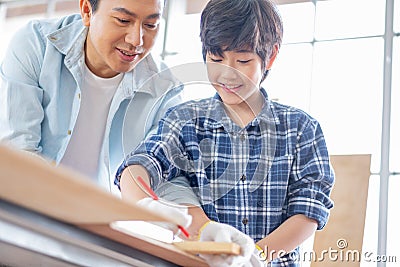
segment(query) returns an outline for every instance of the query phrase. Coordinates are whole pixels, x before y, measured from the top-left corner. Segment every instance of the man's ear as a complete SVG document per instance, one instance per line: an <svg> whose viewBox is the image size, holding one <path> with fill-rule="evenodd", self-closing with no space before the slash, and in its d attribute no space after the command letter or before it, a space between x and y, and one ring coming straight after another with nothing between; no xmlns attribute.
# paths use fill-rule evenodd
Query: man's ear
<svg viewBox="0 0 400 267"><path fill-rule="evenodd" d="M80 0L79 4L80 6L80 11L84 26L90 26L90 21L92 14L92 8L90 3L89 0Z"/></svg>
<svg viewBox="0 0 400 267"><path fill-rule="evenodd" d="M273 50L271 55L266 65L266 67L265 71L266 71L270 70L278 54L279 50L279 46L280 45L276 44L273 46Z"/></svg>

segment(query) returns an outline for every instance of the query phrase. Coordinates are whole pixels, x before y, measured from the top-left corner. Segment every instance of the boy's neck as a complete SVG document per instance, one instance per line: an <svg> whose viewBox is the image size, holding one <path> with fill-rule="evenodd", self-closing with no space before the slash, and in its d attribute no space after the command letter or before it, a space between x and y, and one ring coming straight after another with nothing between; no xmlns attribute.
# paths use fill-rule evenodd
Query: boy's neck
<svg viewBox="0 0 400 267"><path fill-rule="evenodd" d="M260 91L249 97L245 102L244 100L241 104L235 105L225 105L225 111L232 121L242 128L246 126L260 113L265 102L265 100Z"/></svg>

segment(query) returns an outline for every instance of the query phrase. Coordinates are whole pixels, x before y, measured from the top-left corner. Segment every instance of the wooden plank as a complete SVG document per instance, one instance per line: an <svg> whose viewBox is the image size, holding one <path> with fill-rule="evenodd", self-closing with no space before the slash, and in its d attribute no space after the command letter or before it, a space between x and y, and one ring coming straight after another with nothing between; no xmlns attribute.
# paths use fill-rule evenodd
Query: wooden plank
<svg viewBox="0 0 400 267"><path fill-rule="evenodd" d="M48 216L77 226L99 235L130 246L134 248L160 257L179 265L191 267L197 266L202 267L208 266L201 258L191 254L204 253L215 253L236 254L240 253L240 247L236 244L220 244L212 242L205 244L201 242L184 242L176 245L161 242L147 237L130 235L109 227L111 223L117 221L164 221L176 223L148 210L118 198L98 187L87 178L66 168L53 166L38 157L26 152L19 151L0 145L0 193L0 198Z"/></svg>
<svg viewBox="0 0 400 267"><path fill-rule="evenodd" d="M4 146L0 146L0 198L62 221L75 224L82 224L86 223L97 224L108 224L113 221L134 220L151 221L170 221L159 215L148 210L123 200L98 187L86 177L65 168L52 166L39 158L28 153L10 149ZM178 222L171 221L173 224Z"/></svg>
<svg viewBox="0 0 400 267"><path fill-rule="evenodd" d="M334 207L331 211L330 217L328 222L324 229L316 232L314 240L314 251L317 259L311 262L311 267L338 266L348 267L353 266L360 266L360 260L355 257L362 256L362 248L369 183L371 155L334 155L330 157L333 168L335 172L335 182L331 196L334 202ZM344 260L333 260L325 253L324 259L321 259L325 252L330 250L340 252L344 256Z"/></svg>
<svg viewBox="0 0 400 267"><path fill-rule="evenodd" d="M111 223L117 221L163 221L176 223L148 210L118 198L98 187L87 178L66 168L53 166L40 158L29 153L15 150L5 146L0 145L0 193L0 198L13 203L62 221L73 224L83 229L142 251L152 254L181 266L194 267L204 267L208 266L201 258L192 254L202 251L204 253L237 253L237 244L209 244L205 245L198 242L185 243L185 247L162 242L142 236L129 235L110 227Z"/></svg>
<svg viewBox="0 0 400 267"><path fill-rule="evenodd" d="M234 243L222 242L188 241L182 241L184 242L179 242L173 243L176 247L180 248L180 249L192 254L218 254L239 255L240 253L240 247L238 244Z"/></svg>
<svg viewBox="0 0 400 267"><path fill-rule="evenodd" d="M166 260L174 263L180 266L191 267L207 267L208 265L199 257L191 254L172 244L164 243L151 238L147 238L143 236L139 236L129 235L119 231L112 228L108 225L103 224L99 225L91 224L82 224L76 226L99 235L129 246L141 251L155 255Z"/></svg>

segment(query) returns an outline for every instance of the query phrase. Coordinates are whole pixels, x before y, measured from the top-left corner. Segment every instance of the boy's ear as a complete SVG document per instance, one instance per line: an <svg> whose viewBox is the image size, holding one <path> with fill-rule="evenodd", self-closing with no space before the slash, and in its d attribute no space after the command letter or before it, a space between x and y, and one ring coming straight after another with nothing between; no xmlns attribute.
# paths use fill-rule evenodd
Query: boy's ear
<svg viewBox="0 0 400 267"><path fill-rule="evenodd" d="M272 69L271 68L278 54L279 50L279 45L277 44L275 44L273 48L273 50L268 62L267 62L265 71Z"/></svg>
<svg viewBox="0 0 400 267"><path fill-rule="evenodd" d="M80 4L79 2L80 7L80 11L84 26L90 26L90 21L92 14L92 8L90 3L89 0L80 0Z"/></svg>

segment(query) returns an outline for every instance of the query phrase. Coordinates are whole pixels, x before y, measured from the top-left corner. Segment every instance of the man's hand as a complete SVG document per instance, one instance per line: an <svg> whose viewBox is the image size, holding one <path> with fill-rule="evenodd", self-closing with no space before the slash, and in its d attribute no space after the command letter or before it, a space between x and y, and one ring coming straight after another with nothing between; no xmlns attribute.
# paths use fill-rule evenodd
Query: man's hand
<svg viewBox="0 0 400 267"><path fill-rule="evenodd" d="M150 197L146 197L138 201L136 204L140 206L150 210L167 218L170 218L178 222L180 226L187 228L191 224L192 220L192 216L188 214L188 208L184 206L178 205L174 203L161 200L154 200ZM162 222L151 222L153 223L167 229L172 231L176 234L179 232L178 227L179 226L172 223Z"/></svg>
<svg viewBox="0 0 400 267"><path fill-rule="evenodd" d="M199 254L208 263L210 267L219 267L238 266L242 266L250 261L250 258L253 252L255 247L255 243L249 236L245 234L233 227L229 225L215 222L207 222L200 231L199 238L200 241L228 242L238 243L241 249L241 255L213 255Z"/></svg>

